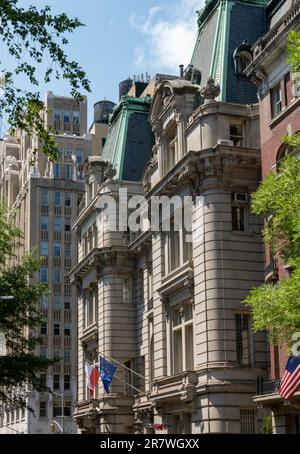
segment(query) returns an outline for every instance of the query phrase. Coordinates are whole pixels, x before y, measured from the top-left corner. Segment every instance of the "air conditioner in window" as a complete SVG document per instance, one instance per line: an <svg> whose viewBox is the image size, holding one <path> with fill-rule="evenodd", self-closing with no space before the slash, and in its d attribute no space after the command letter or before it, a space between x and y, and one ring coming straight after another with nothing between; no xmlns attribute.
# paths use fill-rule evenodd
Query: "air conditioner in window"
<svg viewBox="0 0 300 454"><path fill-rule="evenodd" d="M233 147L234 145L233 141L231 140L222 139L218 139L217 144L220 145Z"/></svg>
<svg viewBox="0 0 300 454"><path fill-rule="evenodd" d="M244 203L248 202L248 194L243 192L235 192L233 195L233 201L236 202Z"/></svg>

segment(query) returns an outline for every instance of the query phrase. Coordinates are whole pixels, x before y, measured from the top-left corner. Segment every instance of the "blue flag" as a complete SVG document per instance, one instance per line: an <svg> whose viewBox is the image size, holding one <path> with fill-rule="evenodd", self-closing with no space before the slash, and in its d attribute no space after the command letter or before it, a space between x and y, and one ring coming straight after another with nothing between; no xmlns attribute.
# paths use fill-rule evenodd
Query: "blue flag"
<svg viewBox="0 0 300 454"><path fill-rule="evenodd" d="M100 376L106 393L109 393L110 389L110 386L114 378L117 368L117 366L110 362L100 355L99 357L100 371Z"/></svg>

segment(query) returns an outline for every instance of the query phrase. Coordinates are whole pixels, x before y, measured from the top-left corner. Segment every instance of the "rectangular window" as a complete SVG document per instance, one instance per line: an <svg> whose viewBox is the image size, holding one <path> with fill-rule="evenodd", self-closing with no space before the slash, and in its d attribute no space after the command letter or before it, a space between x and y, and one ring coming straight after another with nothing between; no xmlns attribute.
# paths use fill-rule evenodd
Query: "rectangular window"
<svg viewBox="0 0 300 454"><path fill-rule="evenodd" d="M61 110L59 108L55 108L54 111L54 120L58 122L62 121L61 120Z"/></svg>
<svg viewBox="0 0 300 454"><path fill-rule="evenodd" d="M170 245L169 243L170 252L169 256L170 262L169 267L170 265L170 270L174 270L180 266L180 231L178 231L178 227L176 226L174 221L174 217L172 217L170 221Z"/></svg>
<svg viewBox="0 0 300 454"><path fill-rule="evenodd" d="M61 272L60 268L55 267L53 270L53 282L56 283L60 283L61 281Z"/></svg>
<svg viewBox="0 0 300 454"><path fill-rule="evenodd" d="M249 366L251 358L250 357L250 319L248 314L235 314L236 334L236 342L237 360L240 365Z"/></svg>
<svg viewBox="0 0 300 454"><path fill-rule="evenodd" d="M292 77L294 85L293 90L293 94L295 98L300 97L300 72L294 72L293 74L292 72Z"/></svg>
<svg viewBox="0 0 300 454"><path fill-rule="evenodd" d="M61 174L61 167L60 163L54 163L53 170L54 179L55 178L60 178Z"/></svg>
<svg viewBox="0 0 300 454"><path fill-rule="evenodd" d="M230 140L233 142L234 146L242 147L243 145L243 140L242 125L240 124L230 124Z"/></svg>
<svg viewBox="0 0 300 454"><path fill-rule="evenodd" d="M53 378L53 386L54 390L60 390L60 375L56 374L55 374Z"/></svg>
<svg viewBox="0 0 300 454"><path fill-rule="evenodd" d="M128 396L131 395L133 395L133 388L131 387L134 386L134 374L130 371L133 369L133 361L128 361L124 363L124 364L127 369L124 369L124 382L125 380L124 389L124 394ZM132 369L131 370L127 370L130 369ZM127 384L130 384L130 386Z"/></svg>
<svg viewBox="0 0 300 454"><path fill-rule="evenodd" d="M47 283L48 281L48 268L42 267L40 270L40 282L43 283Z"/></svg>
<svg viewBox="0 0 300 454"><path fill-rule="evenodd" d="M76 151L76 159L77 165L82 165L83 163L83 152L81 151Z"/></svg>
<svg viewBox="0 0 300 454"><path fill-rule="evenodd" d="M40 221L40 226L41 230L46 231L48 231L49 227L49 217L47 216L41 216Z"/></svg>
<svg viewBox="0 0 300 454"><path fill-rule="evenodd" d="M57 232L61 232L61 218L56 216L55 216L53 220L54 226L54 231Z"/></svg>
<svg viewBox="0 0 300 454"><path fill-rule="evenodd" d="M65 243L65 256L66 258L70 258L71 256L71 244L69 243Z"/></svg>
<svg viewBox="0 0 300 454"><path fill-rule="evenodd" d="M66 148L66 150L65 155L67 159L72 159L73 151L74 150L70 147Z"/></svg>
<svg viewBox="0 0 300 454"><path fill-rule="evenodd" d="M54 191L54 205L57 206L61 206L61 193L56 191L55 193Z"/></svg>
<svg viewBox="0 0 300 454"><path fill-rule="evenodd" d="M65 402L64 407L64 416L69 417L71 417L71 402Z"/></svg>
<svg viewBox="0 0 300 454"><path fill-rule="evenodd" d="M62 414L62 407L60 402L53 402L53 418L60 417Z"/></svg>
<svg viewBox="0 0 300 454"><path fill-rule="evenodd" d="M61 145L58 150L58 158L61 162L61 160L63 156L63 148Z"/></svg>
<svg viewBox="0 0 300 454"><path fill-rule="evenodd" d="M71 230L71 218L69 217L65 217L65 231L68 232Z"/></svg>
<svg viewBox="0 0 300 454"><path fill-rule="evenodd" d="M191 304L186 303L175 307L172 311L171 324L172 322L172 340L173 362L173 373L176 374L186 370L193 370L194 366L193 325L193 309Z"/></svg>
<svg viewBox="0 0 300 454"><path fill-rule="evenodd" d="M86 291L84 295L84 303L85 323L85 327L89 327L91 325L95 322L95 307L97 295L97 291Z"/></svg>
<svg viewBox="0 0 300 454"><path fill-rule="evenodd" d="M65 164L65 178L68 179L72 179L72 164Z"/></svg>
<svg viewBox="0 0 300 454"><path fill-rule="evenodd" d="M232 230L235 231L245 231L246 229L246 207L242 206L232 206Z"/></svg>
<svg viewBox="0 0 300 454"><path fill-rule="evenodd" d="M64 123L70 123L70 112L65 110L64 113Z"/></svg>
<svg viewBox="0 0 300 454"><path fill-rule="evenodd" d="M275 117L281 112L282 108L282 96L280 84L279 84L274 88L272 89L270 93L271 97L271 103L272 117Z"/></svg>
<svg viewBox="0 0 300 454"><path fill-rule="evenodd" d="M56 311L60 311L61 307L61 297L59 296L54 296L53 307L54 310Z"/></svg>
<svg viewBox="0 0 300 454"><path fill-rule="evenodd" d="M48 308L49 297L46 295L42 297L40 303L40 308L43 310L47 310Z"/></svg>
<svg viewBox="0 0 300 454"><path fill-rule="evenodd" d="M67 207L71 206L71 194L70 192L66 192L65 195L65 206Z"/></svg>
<svg viewBox="0 0 300 454"><path fill-rule="evenodd" d="M47 322L42 322L40 330L40 334L43 335L47 335Z"/></svg>
<svg viewBox="0 0 300 454"><path fill-rule="evenodd" d="M39 407L39 416L42 418L47 417L47 402L40 402Z"/></svg>
<svg viewBox="0 0 300 454"><path fill-rule="evenodd" d="M70 375L64 375L64 390L70 390L71 388L71 382Z"/></svg>
<svg viewBox="0 0 300 454"><path fill-rule="evenodd" d="M65 349L64 352L64 362L68 364L71 362L71 350L69 349Z"/></svg>
<svg viewBox="0 0 300 454"><path fill-rule="evenodd" d="M123 285L122 300L124 304L130 304L132 301L132 279L130 278L124 278L123 281Z"/></svg>
<svg viewBox="0 0 300 454"><path fill-rule="evenodd" d="M73 124L78 125L79 125L80 121L80 111L73 111Z"/></svg>
<svg viewBox="0 0 300 454"><path fill-rule="evenodd" d="M256 433L255 426L255 410L251 409L240 409L241 432L241 434L254 434Z"/></svg>
<svg viewBox="0 0 300 454"><path fill-rule="evenodd" d="M56 360L57 360L61 359L61 355L59 350L54 350L53 354L53 358Z"/></svg>
<svg viewBox="0 0 300 454"><path fill-rule="evenodd" d="M67 337L71 336L71 329L70 325L65 325L64 328L64 336L68 336Z"/></svg>
<svg viewBox="0 0 300 454"><path fill-rule="evenodd" d="M43 206L48 205L49 201L48 191L42 191L41 194L41 203Z"/></svg>
<svg viewBox="0 0 300 454"><path fill-rule="evenodd" d="M64 303L64 309L66 310L70 310L71 308L71 302L69 300L65 300Z"/></svg>
<svg viewBox="0 0 300 454"><path fill-rule="evenodd" d="M47 348L48 347L42 346L40 348L40 356L43 358L47 358L48 353Z"/></svg>
<svg viewBox="0 0 300 454"><path fill-rule="evenodd" d="M54 249L54 257L60 257L61 255L61 243L57 242L55 242L53 247Z"/></svg>
<svg viewBox="0 0 300 454"><path fill-rule="evenodd" d="M183 330L179 329L173 332L173 339L174 359L174 372L175 374L179 373L183 371L183 349L182 345L183 341L182 336L182 331Z"/></svg>
<svg viewBox="0 0 300 454"><path fill-rule="evenodd" d="M55 336L59 336L60 334L60 325L59 323L55 323L54 325L53 332Z"/></svg>
<svg viewBox="0 0 300 454"><path fill-rule="evenodd" d="M40 255L44 257L48 257L49 253L49 243L44 241L43 240L40 244Z"/></svg>

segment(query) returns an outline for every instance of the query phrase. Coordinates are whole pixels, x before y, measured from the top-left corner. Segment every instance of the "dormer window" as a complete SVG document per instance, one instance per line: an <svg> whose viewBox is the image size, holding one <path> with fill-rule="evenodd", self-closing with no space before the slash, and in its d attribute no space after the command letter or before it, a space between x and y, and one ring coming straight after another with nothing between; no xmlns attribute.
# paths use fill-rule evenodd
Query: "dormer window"
<svg viewBox="0 0 300 454"><path fill-rule="evenodd" d="M235 73L239 75L244 75L244 72L251 62L253 57L250 43L246 41L244 41L241 45L236 48L233 54L234 65L235 69Z"/></svg>

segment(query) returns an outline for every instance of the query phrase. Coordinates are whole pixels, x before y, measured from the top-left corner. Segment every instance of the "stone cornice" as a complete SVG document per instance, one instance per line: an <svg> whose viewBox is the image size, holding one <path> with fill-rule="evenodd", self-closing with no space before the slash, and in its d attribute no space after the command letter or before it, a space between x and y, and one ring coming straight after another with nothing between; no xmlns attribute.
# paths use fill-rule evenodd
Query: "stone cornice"
<svg viewBox="0 0 300 454"><path fill-rule="evenodd" d="M197 152L191 151L184 156L169 173L168 173L145 195L148 200L154 195L170 195L176 193L180 187L186 184L191 184L191 195L195 195L195 193L200 191L201 187L209 183L215 186L221 185L225 188L229 187L232 182L233 172L234 169L259 169L261 165L260 150L220 145L215 145L215 147L203 150Z"/></svg>
<svg viewBox="0 0 300 454"><path fill-rule="evenodd" d="M88 272L94 268L97 268L98 272L98 279L103 274L104 268L110 268L114 270L114 272L122 272L123 270L124 263L127 262L133 258L131 255L127 246L119 246L115 247L95 248L85 257L67 274L72 284L77 284L79 279L86 275Z"/></svg>

